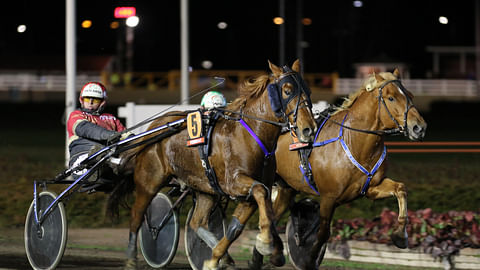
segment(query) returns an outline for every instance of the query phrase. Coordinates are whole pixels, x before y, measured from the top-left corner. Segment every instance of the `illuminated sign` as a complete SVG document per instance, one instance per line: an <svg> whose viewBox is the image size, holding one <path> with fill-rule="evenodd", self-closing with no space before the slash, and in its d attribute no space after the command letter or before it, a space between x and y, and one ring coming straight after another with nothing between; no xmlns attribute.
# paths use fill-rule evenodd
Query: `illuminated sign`
<svg viewBox="0 0 480 270"><path fill-rule="evenodd" d="M117 18L128 18L136 15L136 8L134 7L116 7L114 11L114 17Z"/></svg>

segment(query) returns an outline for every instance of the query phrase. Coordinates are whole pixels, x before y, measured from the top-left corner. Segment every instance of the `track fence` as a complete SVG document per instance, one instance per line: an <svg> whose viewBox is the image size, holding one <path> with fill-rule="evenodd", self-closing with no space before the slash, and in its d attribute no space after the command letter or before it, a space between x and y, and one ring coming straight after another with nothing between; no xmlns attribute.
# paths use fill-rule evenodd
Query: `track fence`
<svg viewBox="0 0 480 270"><path fill-rule="evenodd" d="M389 153L480 153L480 142L474 141L465 142L455 141L438 141L436 142L386 142L385 144Z"/></svg>

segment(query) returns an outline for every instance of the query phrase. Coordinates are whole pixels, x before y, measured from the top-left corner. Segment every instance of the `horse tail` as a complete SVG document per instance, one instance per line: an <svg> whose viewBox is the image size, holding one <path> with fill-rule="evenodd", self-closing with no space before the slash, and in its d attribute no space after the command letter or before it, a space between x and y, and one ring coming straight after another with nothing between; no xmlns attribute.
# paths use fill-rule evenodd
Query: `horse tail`
<svg viewBox="0 0 480 270"><path fill-rule="evenodd" d="M129 201L134 196L132 196L135 185L134 186L133 174L128 174L120 180L110 194L108 198L106 209L106 215L111 218L112 221L119 219L119 214L120 206L126 209L130 209Z"/></svg>

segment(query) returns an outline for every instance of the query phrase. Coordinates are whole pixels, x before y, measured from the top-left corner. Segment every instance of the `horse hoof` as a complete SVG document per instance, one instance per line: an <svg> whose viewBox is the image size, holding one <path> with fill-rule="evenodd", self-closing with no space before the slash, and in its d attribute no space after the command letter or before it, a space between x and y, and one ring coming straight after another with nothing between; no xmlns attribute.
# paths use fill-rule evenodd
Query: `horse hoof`
<svg viewBox="0 0 480 270"><path fill-rule="evenodd" d="M234 266L236 265L219 265L219 269L224 270L236 270L238 269Z"/></svg>
<svg viewBox="0 0 480 270"><path fill-rule="evenodd" d="M235 266L235 263L232 257L227 253L220 259L219 264L219 268L224 269L236 269L234 268L229 268Z"/></svg>
<svg viewBox="0 0 480 270"><path fill-rule="evenodd" d="M268 242L263 242L261 238L260 240L260 235L257 235L256 240L255 246L257 250L260 254L265 256L270 255L271 255L274 249L273 247L273 243L272 241Z"/></svg>
<svg viewBox="0 0 480 270"><path fill-rule="evenodd" d="M137 268L137 260L135 259L127 259L125 266L123 269L124 270L136 270Z"/></svg>
<svg viewBox="0 0 480 270"><path fill-rule="evenodd" d="M248 260L248 269L251 270L261 270L262 268L263 263L261 262L250 260Z"/></svg>
<svg viewBox="0 0 480 270"><path fill-rule="evenodd" d="M211 262L207 260L205 260L203 265L202 270L218 270L218 266L213 266Z"/></svg>
<svg viewBox="0 0 480 270"><path fill-rule="evenodd" d="M394 233L391 235L391 239L395 246L399 248L404 249L408 247L408 238L403 236L400 232L400 234L396 233Z"/></svg>
<svg viewBox="0 0 480 270"><path fill-rule="evenodd" d="M271 256L269 260L270 260L270 263L277 267L281 267L281 266L285 265L286 262L285 257L281 252L280 254L276 254Z"/></svg>

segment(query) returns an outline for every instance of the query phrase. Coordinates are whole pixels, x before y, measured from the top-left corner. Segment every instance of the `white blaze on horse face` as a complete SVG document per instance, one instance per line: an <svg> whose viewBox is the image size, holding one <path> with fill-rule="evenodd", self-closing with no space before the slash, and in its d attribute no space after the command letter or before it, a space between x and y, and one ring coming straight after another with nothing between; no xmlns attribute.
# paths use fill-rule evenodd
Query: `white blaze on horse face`
<svg viewBox="0 0 480 270"><path fill-rule="evenodd" d="M401 89L399 89L401 88L396 85L397 90L406 98L405 94L404 93Z"/></svg>

